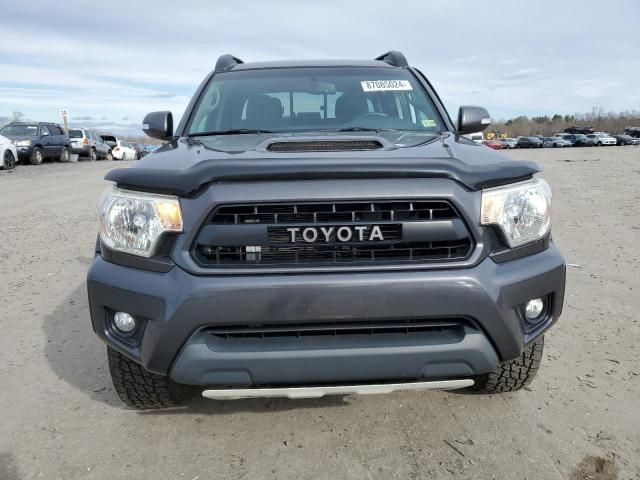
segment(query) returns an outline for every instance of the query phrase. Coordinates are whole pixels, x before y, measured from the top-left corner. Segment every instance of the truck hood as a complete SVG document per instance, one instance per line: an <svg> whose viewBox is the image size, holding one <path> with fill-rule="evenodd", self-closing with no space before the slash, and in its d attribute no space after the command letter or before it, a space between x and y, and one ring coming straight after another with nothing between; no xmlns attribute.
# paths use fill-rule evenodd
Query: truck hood
<svg viewBox="0 0 640 480"><path fill-rule="evenodd" d="M512 160L484 146L452 133L436 134L409 134L397 132L354 132L347 135L327 132L308 134L250 134L176 139L138 162L131 168L111 170L105 177L122 188L183 196L191 196L210 183L291 180L395 178L450 178L472 191L528 179L541 170L534 162ZM269 144L277 142L332 141L373 141L380 142L381 148L369 150L320 152L310 151L275 152L268 150Z"/></svg>

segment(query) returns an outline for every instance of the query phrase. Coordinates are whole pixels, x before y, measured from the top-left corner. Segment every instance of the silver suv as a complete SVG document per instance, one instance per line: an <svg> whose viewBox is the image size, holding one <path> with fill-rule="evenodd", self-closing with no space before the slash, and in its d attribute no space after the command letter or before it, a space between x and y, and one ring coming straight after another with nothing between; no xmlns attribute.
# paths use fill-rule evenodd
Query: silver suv
<svg viewBox="0 0 640 480"><path fill-rule="evenodd" d="M98 135L86 129L81 128L77 129L70 129L69 134L72 152L82 157L87 157L93 161L101 159L112 160L111 147Z"/></svg>

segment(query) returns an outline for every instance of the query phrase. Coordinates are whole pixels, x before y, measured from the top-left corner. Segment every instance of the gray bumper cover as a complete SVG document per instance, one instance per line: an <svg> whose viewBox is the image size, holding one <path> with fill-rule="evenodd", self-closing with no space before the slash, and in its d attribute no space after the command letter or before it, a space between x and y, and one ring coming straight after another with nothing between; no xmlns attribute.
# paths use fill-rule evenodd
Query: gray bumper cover
<svg viewBox="0 0 640 480"><path fill-rule="evenodd" d="M563 259L552 242L547 250L531 256L499 264L487 258L474 267L461 269L372 272L356 272L278 275L196 276L176 267L164 274L114 265L96 255L88 275L88 286L93 326L97 334L109 344L153 372L167 374L180 383L207 385L238 385L361 382L374 380L456 378L488 372L500 362L519 356L526 343L547 329L560 315L564 290L565 268ZM475 328L467 327L461 339L436 343L407 344L402 342L388 342L382 345L343 343L323 348L238 350L218 348L201 329L207 326L363 320L382 320L463 317L471 319ZM133 348L118 340L110 331L107 324L108 311L128 312L147 321L140 344ZM534 331L524 334L518 309L529 299L548 295L551 301L550 318Z"/></svg>

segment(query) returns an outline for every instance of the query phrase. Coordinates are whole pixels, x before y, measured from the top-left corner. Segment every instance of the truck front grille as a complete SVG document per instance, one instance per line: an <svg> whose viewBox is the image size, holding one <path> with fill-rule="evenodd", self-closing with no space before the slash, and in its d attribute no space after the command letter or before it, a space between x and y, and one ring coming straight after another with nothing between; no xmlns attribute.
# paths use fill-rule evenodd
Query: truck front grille
<svg viewBox="0 0 640 480"><path fill-rule="evenodd" d="M265 266L290 266L422 262L446 262L464 259L470 254L473 244L470 234L454 207L445 200L421 201L301 203L287 203L248 205L225 205L219 207L210 215L197 238L193 251L195 259L204 267Z"/></svg>

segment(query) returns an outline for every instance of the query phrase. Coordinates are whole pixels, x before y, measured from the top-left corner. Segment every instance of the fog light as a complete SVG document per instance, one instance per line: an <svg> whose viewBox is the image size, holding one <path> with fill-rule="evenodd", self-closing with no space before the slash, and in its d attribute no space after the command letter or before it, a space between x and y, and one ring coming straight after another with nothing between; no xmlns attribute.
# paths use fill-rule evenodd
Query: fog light
<svg viewBox="0 0 640 480"><path fill-rule="evenodd" d="M114 324L119 331L126 333L130 333L135 329L136 325L135 319L129 314L124 312L116 312L113 318Z"/></svg>
<svg viewBox="0 0 640 480"><path fill-rule="evenodd" d="M544 301L539 298L528 301L525 307L525 316L527 320L535 320L539 318L542 313L544 309Z"/></svg>

